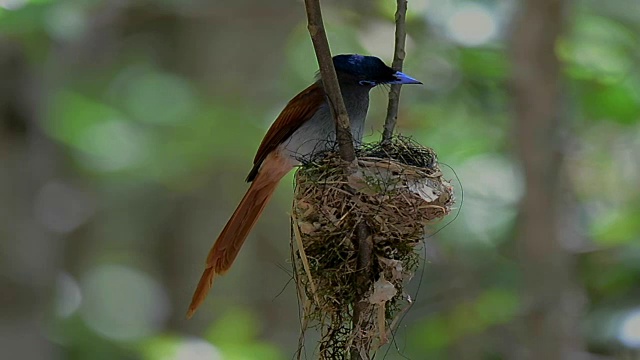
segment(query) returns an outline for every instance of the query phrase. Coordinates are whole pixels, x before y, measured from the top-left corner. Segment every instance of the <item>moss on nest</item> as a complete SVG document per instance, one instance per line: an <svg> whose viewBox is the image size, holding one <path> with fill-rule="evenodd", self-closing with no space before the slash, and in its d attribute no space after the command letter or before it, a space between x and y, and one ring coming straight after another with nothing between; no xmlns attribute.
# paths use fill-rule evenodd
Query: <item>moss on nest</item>
<svg viewBox="0 0 640 360"><path fill-rule="evenodd" d="M343 162L335 151L318 154L300 167L295 176L295 194L292 212L293 239L297 243L294 259L299 295L305 299L304 324L311 323L320 329L322 338L319 349L320 359L345 359L351 350L356 333L352 322L354 303L363 300L371 304L357 327L357 336L366 339L366 346L359 350L368 354L371 349L386 342L389 330L398 313L410 303L408 297L403 291L403 286L412 276L419 263L419 256L414 248L425 236L425 226L442 218L449 213L453 202L452 186L442 176L435 152L405 137L397 137L389 142L364 145L358 152L358 170L345 178ZM358 257L356 227L360 223L366 224L373 243L373 260L367 281L363 283L361 274L356 274Z"/></svg>

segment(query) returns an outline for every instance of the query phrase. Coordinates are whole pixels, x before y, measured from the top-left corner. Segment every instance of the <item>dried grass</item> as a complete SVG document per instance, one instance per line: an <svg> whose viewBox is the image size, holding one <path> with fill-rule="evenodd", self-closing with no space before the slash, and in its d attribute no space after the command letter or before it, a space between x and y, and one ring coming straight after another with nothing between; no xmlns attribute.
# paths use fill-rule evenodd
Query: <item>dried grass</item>
<svg viewBox="0 0 640 360"><path fill-rule="evenodd" d="M368 359L371 352L386 342L399 314L409 305L410 300L403 290L404 285L413 275L419 263L419 256L415 249L425 236L425 226L439 220L449 213L454 201L452 186L443 178L434 151L422 146L405 137L395 137L391 142L364 145L358 152L358 171L344 179L342 161L336 151L317 154L297 171L295 179L296 186L292 212L292 237L295 244L293 260L299 295L304 305L302 337L309 326L319 328L321 341L317 350L320 359L347 359L355 344L363 359ZM367 225L374 244L373 261L368 281L362 284L362 275L357 273L357 246L356 225L362 222ZM365 314L360 314L360 324L352 325L354 305L359 301L369 302Z"/></svg>

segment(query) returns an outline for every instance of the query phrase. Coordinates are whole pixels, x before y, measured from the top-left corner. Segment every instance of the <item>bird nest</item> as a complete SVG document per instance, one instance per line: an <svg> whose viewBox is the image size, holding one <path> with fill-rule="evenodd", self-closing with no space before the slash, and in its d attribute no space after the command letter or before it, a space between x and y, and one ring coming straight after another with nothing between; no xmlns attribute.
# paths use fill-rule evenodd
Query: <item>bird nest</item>
<svg viewBox="0 0 640 360"><path fill-rule="evenodd" d="M316 327L320 330L321 339L318 350L320 359L345 359L357 351L359 358L368 359L371 353L386 342L400 315L412 302L402 289L419 264L419 256L415 248L425 237L425 226L434 223L449 213L454 201L452 187L441 173L435 152L404 137L397 137L389 142L363 145L358 151L356 171L345 177L344 163L335 151L317 154L303 164L295 175L295 192L292 213L292 239L293 259L299 295L303 305L303 328L300 352L307 327ZM362 255L363 239L370 245L369 261L364 267L358 257Z"/></svg>

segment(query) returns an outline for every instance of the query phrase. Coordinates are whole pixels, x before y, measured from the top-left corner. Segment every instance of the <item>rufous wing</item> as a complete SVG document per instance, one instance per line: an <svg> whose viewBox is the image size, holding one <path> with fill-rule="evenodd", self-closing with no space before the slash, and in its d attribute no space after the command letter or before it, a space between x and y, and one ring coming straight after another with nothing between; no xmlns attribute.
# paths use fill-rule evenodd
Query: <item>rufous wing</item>
<svg viewBox="0 0 640 360"><path fill-rule="evenodd" d="M267 155L288 139L301 125L312 117L325 100L325 94L323 89L319 82L316 82L295 96L286 106L268 130L259 147L254 160L254 166L245 180L249 182L254 180L261 166Z"/></svg>

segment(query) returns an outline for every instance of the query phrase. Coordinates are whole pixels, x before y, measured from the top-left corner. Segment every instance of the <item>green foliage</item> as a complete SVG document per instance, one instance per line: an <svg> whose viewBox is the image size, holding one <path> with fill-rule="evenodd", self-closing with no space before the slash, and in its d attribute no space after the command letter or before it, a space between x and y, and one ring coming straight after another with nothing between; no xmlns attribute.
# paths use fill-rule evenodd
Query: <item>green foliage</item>
<svg viewBox="0 0 640 360"><path fill-rule="evenodd" d="M140 346L143 357L144 360L165 360L174 358L179 349L180 346L183 341L180 337L173 335L162 335L151 338Z"/></svg>
<svg viewBox="0 0 640 360"><path fill-rule="evenodd" d="M258 329L260 325L255 317L246 309L237 308L228 312L211 326L207 332L204 339L187 338L173 334L162 334L141 342L139 348L143 355L144 360L166 360L180 358L218 360L280 360L284 358L280 351L273 345L258 340Z"/></svg>
<svg viewBox="0 0 640 360"><path fill-rule="evenodd" d="M301 80L300 84L309 84L312 80L312 76L318 71L317 62L307 28L302 24L294 28L288 39L286 52L287 58L287 63L286 70L287 76L295 76ZM364 49L358 40L355 33L348 25L337 22L328 21L326 25L327 36L332 39L331 44L332 51L336 54L345 53L362 53Z"/></svg>
<svg viewBox="0 0 640 360"><path fill-rule="evenodd" d="M444 349L467 336L489 330L491 327L506 323L513 319L517 312L519 307L518 299L512 291L498 288L493 288L482 292L479 296L472 300L461 302L445 312L441 312L428 318L420 325L416 327L411 339L419 351L427 353Z"/></svg>
<svg viewBox="0 0 640 360"><path fill-rule="evenodd" d="M640 116L640 92L638 88L640 81L634 77L614 83L604 82L588 82L584 84L584 95L581 101L586 115L591 119L600 120L613 120L627 124L635 124Z"/></svg>
<svg viewBox="0 0 640 360"><path fill-rule="evenodd" d="M11 11L0 7L0 19L3 19L0 23L0 34L15 35L25 35L39 31L43 28L45 16L49 6L45 4L39 4L35 5L29 5L17 10Z"/></svg>
<svg viewBox="0 0 640 360"><path fill-rule="evenodd" d="M560 44L559 53L569 64L568 71L572 77L590 79L596 79L611 82L617 82L626 77L631 70L633 62L633 54L638 54L637 35L620 22L600 16L583 14L576 18L568 38Z"/></svg>
<svg viewBox="0 0 640 360"><path fill-rule="evenodd" d="M177 76L143 68L139 70L134 68L123 71L115 81L116 85L111 89L110 94L114 102L120 106L135 120L160 125L176 125L193 117L199 106L196 95L190 83L185 79Z"/></svg>
<svg viewBox="0 0 640 360"><path fill-rule="evenodd" d="M272 345L258 340L259 331L260 325L255 317L247 309L233 309L230 311L226 312L222 318L210 328L205 337L220 348L226 359L231 360L276 360L284 358L279 350Z"/></svg>
<svg viewBox="0 0 640 360"><path fill-rule="evenodd" d="M233 105L214 104L204 105L199 102L193 90L185 80L173 75L142 69L132 68L116 77L107 93L96 96L69 90L60 92L52 101L50 120L46 124L47 131L56 139L75 150L73 154L79 165L90 171L106 174L123 175L130 178L145 179L169 183L184 184L183 180L196 172L205 170L218 149L231 149L239 155L249 156L252 149L240 145L233 137L240 132L245 132L248 137L258 141L260 130L248 128L245 124L250 113ZM232 155L227 161L234 160Z"/></svg>
<svg viewBox="0 0 640 360"><path fill-rule="evenodd" d="M636 208L622 209L605 214L603 217L597 219L592 225L592 233L595 240L607 247L618 246L638 241L640 234L640 211Z"/></svg>
<svg viewBox="0 0 640 360"><path fill-rule="evenodd" d="M468 76L486 81L505 81L508 74L508 67L507 60L504 53L498 49L486 48L461 49L459 63L461 71Z"/></svg>

